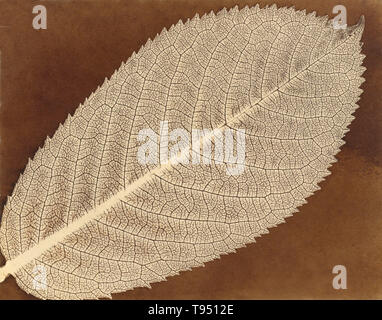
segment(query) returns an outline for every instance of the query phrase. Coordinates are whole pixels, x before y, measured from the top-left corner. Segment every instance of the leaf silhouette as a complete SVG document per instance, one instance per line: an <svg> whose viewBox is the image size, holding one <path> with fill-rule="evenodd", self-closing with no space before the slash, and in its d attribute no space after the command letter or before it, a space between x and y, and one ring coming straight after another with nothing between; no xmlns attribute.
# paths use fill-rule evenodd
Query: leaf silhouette
<svg viewBox="0 0 382 320"><path fill-rule="evenodd" d="M364 80L360 39L364 28L364 18L356 25L343 30L335 30L328 19L291 8L268 7L261 9L257 6L240 10L236 7L178 23L148 42L134 54L65 121L28 163L3 211L0 233L1 249L8 263L0 269L0 281L12 273L21 288L34 296L45 299L95 299L160 281L245 246L294 213L314 191L319 189L318 183L330 174L328 170L341 146L362 91L359 87ZM190 165L166 163L141 165L137 160L138 144L137 137L141 128L151 128L158 133L160 121L168 121L169 130L180 127L190 132L192 128L245 130L246 155L244 172L239 175L226 175L226 169L231 163ZM45 287L36 286L36 270L44 270L46 280Z"/></svg>

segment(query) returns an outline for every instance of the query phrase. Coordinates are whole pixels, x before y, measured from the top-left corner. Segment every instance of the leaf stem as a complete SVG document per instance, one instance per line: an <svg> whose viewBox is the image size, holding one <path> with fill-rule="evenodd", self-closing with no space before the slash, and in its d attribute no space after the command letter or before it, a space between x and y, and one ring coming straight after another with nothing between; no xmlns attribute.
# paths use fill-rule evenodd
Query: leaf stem
<svg viewBox="0 0 382 320"><path fill-rule="evenodd" d="M8 277L10 273L9 272L9 266L8 261L4 266L0 267L0 283L1 283Z"/></svg>

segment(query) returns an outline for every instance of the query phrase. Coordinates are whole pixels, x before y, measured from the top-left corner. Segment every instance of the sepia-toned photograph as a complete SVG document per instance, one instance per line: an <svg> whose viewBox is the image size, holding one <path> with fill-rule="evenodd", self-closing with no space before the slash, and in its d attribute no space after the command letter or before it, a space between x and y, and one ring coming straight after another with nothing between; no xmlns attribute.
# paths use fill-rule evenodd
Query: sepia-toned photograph
<svg viewBox="0 0 382 320"><path fill-rule="evenodd" d="M0 10L0 300L131 300L128 306L150 319L196 319L217 316L243 320L244 307L259 300L381 300L382 294L382 1L378 0L284 0L260 1L208 0L1 0Z"/></svg>

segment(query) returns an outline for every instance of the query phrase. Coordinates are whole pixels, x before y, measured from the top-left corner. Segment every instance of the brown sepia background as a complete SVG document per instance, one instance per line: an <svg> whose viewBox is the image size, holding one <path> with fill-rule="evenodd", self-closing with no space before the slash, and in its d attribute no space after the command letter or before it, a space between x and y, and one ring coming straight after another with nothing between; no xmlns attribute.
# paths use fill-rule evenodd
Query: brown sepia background
<svg viewBox="0 0 382 320"><path fill-rule="evenodd" d="M203 268L197 268L163 282L154 284L152 289L142 288L114 295L114 299L373 299L382 299L382 54L382 0L323 0L317 1L299 0L259 1L261 7L275 2L280 6L292 6L332 17L332 8L339 3L347 8L348 24L355 24L361 15L365 15L366 26L363 38L366 68L364 91L344 146L331 170L332 174L321 185L322 189L315 193L298 213L248 247L209 263ZM150 37L152 38L165 27L169 27L180 19L192 18L196 13L202 14L225 7L254 5L257 1L227 0L141 0L120 1L116 0L70 1L62 0L40 1L0 0L1 99L0 118L0 213L29 157L32 157L47 135L51 136L64 119L121 64ZM0 299L34 299L18 288L14 278L10 276L0 287ZM41 3L47 7L48 30L33 30L32 25L32 7ZM348 277L348 290L334 290L332 286L332 268L339 264L346 266ZM0 266L5 263L0 254Z"/></svg>

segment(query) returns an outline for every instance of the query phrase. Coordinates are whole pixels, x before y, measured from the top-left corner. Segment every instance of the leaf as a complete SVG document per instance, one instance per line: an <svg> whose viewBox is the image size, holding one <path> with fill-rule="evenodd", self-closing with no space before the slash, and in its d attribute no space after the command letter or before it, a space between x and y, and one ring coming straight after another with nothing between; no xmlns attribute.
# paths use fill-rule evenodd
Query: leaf
<svg viewBox="0 0 382 320"><path fill-rule="evenodd" d="M314 191L319 189L318 183L330 174L328 170L341 146L362 91L359 87L364 80L360 39L364 28L364 18L355 26L342 30L334 30L329 20L291 8L257 7L225 10L189 20L163 31L126 62L71 115L28 163L4 209L1 227L1 249L8 263L0 269L2 281L8 274L13 274L22 290L44 299L87 299L109 297L114 293L145 286L218 258L250 243L294 213ZM228 162L196 165L174 164L140 164L137 159L139 144L136 137L141 129L148 127L158 133L160 121L168 121L169 129L182 128L190 132L192 128L214 129L245 128L245 171L239 175L227 175ZM46 277L46 287L36 285L42 275Z"/></svg>

